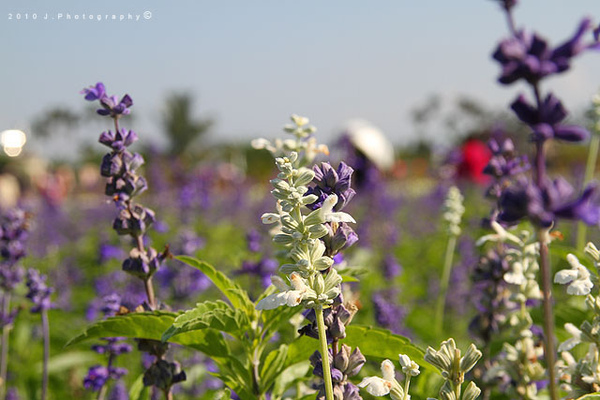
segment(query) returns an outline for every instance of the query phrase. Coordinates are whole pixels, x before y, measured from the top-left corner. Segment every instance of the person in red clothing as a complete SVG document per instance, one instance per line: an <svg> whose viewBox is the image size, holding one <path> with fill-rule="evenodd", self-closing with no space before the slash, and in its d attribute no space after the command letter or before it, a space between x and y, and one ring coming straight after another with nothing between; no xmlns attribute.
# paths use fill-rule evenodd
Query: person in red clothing
<svg viewBox="0 0 600 400"><path fill-rule="evenodd" d="M487 145L481 140L471 137L466 140L461 147L461 159L457 169L457 174L459 178L467 179L478 184L486 184L489 180L489 176L482 174L492 155Z"/></svg>

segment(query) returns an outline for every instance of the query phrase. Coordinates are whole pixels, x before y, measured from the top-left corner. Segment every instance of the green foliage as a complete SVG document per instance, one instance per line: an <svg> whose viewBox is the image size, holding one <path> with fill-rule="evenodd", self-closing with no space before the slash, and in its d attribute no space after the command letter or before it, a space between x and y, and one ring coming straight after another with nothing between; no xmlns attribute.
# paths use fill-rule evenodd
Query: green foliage
<svg viewBox="0 0 600 400"><path fill-rule="evenodd" d="M88 326L84 331L69 341L65 346L71 346L90 339L99 339L105 337L124 337L161 340L163 334L173 323L178 314L162 311L154 311L154 312L132 313L120 316L111 317ZM198 330L176 337L172 342L193 348L213 357L228 357L229 349L227 343L216 330L206 330Z"/></svg>
<svg viewBox="0 0 600 400"><path fill-rule="evenodd" d="M249 316L255 313L254 305L248 296L247 292L221 272L216 270L212 265L188 256L178 256L177 259L203 272L215 285L231 303L234 308L238 308L244 310Z"/></svg>
<svg viewBox="0 0 600 400"><path fill-rule="evenodd" d="M248 318L243 310L233 308L222 301L212 302L207 301L203 303L198 303L194 309L187 311L175 319L172 326L162 335L162 340L167 341L174 336L186 332L201 330L207 328L212 328L220 331L225 332L237 337L244 332L250 329Z"/></svg>

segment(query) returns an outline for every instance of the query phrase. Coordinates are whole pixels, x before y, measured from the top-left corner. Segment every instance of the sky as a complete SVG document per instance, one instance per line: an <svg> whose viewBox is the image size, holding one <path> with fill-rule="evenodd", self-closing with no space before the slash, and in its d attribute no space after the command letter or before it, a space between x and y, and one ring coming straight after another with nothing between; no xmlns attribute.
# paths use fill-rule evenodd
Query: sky
<svg viewBox="0 0 600 400"><path fill-rule="evenodd" d="M302 0L175 0L105 0L101 2L80 1L6 0L0 4L0 47L2 55L0 129L21 128L28 130L32 119L59 105L79 112L85 105L79 90L102 80L110 94L129 94L133 99L134 127L144 141L163 144L161 121L164 99L172 92L187 92L196 96L195 115L216 120L208 136L214 141L246 141L259 136L270 138L281 136L281 128L293 113L309 117L323 141L332 140L348 119L361 118L371 121L395 143L402 144L416 139L409 112L434 93L450 100L460 95L472 96L487 107L505 108L526 86L501 86L496 82L500 69L490 57L499 40L508 35L501 8L493 0ZM571 36L584 15L600 23L600 2L596 0L522 0L515 12L517 27L537 31L555 45ZM585 108L593 94L600 89L600 54L591 52L578 57L571 71L549 80L542 90L554 90L570 110ZM29 136L29 146L45 155L73 153L77 142L96 141L99 132L75 132L47 143Z"/></svg>

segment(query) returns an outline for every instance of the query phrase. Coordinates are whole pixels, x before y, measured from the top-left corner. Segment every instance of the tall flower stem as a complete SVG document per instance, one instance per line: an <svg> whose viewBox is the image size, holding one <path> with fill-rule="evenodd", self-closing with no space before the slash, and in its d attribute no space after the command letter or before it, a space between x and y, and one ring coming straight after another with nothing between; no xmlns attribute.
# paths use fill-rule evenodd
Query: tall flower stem
<svg viewBox="0 0 600 400"><path fill-rule="evenodd" d="M546 241L547 233L545 229L538 229L538 237L540 248L540 267L542 283L543 311L544 321L543 325L544 335L544 354L547 365L547 370L549 382L549 392L551 400L558 400L554 366L556 359L554 341L554 322L552 298L552 284L548 246ZM546 164L544 144L543 140L536 141L535 165L535 183L539 188L543 187L546 176ZM540 111L542 105L540 93L538 85L532 85L538 108Z"/></svg>
<svg viewBox="0 0 600 400"><path fill-rule="evenodd" d="M453 257L456 245L457 237L451 234L448 239L444 261L442 277L440 283L440 291L436 308L436 329L435 331L437 335L441 335L443 327L444 316L444 312L452 265Z"/></svg>
<svg viewBox="0 0 600 400"><path fill-rule="evenodd" d="M326 395L326 400L334 400L331 373L329 362L329 353L326 334L326 329L324 321L323 309L324 308L320 305L315 308L316 319L319 337L321 357L322 361L322 366L324 383Z"/></svg>
<svg viewBox="0 0 600 400"><path fill-rule="evenodd" d="M550 398L553 400L558 400L555 372L554 366L556 358L555 354L554 337L554 323L552 299L552 294L551 290L552 286L548 247L546 242L542 239L548 234L542 228L538 233L540 240L540 266L542 278L542 284L543 308L544 322L543 326L544 334L544 353L547 366L547 374L548 372Z"/></svg>
<svg viewBox="0 0 600 400"><path fill-rule="evenodd" d="M593 178L597 161L598 152L600 147L600 137L597 133L593 133L590 141L588 155L586 165L585 173L583 183L584 188ZM576 248L582 252L586 242L587 230L587 226L582 222L578 222Z"/></svg>
<svg viewBox="0 0 600 400"><path fill-rule="evenodd" d="M2 346L0 358L0 399L4 399L6 394L6 390L7 382L6 383L7 375L8 352L10 325L5 325L2 330ZM3 298L3 315L8 316L10 309L10 303L11 297L10 293L4 293Z"/></svg>
<svg viewBox="0 0 600 400"><path fill-rule="evenodd" d="M47 398L48 386L48 373L49 353L50 349L49 326L49 321L47 309L43 309L41 312L42 325L43 337L44 348L43 353L43 365L42 386L42 390L41 399L44 400Z"/></svg>

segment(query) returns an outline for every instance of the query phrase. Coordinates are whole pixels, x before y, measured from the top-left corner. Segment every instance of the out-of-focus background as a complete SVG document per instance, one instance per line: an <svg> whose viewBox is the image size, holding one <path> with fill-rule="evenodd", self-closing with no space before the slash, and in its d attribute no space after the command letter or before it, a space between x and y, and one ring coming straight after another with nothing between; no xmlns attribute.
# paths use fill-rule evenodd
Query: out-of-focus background
<svg viewBox="0 0 600 400"><path fill-rule="evenodd" d="M405 145L423 139L434 144L446 144L464 134L460 126L449 130L445 119L459 119L454 107L466 98L485 111L501 111L515 97L515 91L494 83L499 70L490 57L497 41L507 35L506 24L497 4L490 0L432 1L379 1L375 3L354 0L314 1L224 1L120 1L84 2L72 0L54 2L9 0L1 3L0 41L2 52L0 130L21 129L28 135L26 150L51 159L78 159L78 149L94 140L96 130L82 123L91 119L78 93L84 87L103 80L111 94L129 93L135 102L133 128L159 147L169 146L169 136L162 122L178 97L187 96L190 114L214 122L204 136L211 142L240 142L277 133L283 119L293 112L311 117L324 140L333 141L349 119L364 118L380 128L394 144ZM599 10L596 0L528 0L517 6L516 15L517 26L537 30L554 45L572 35L580 19ZM568 75L551 81L570 111L580 111L600 85L600 57L585 55ZM434 112L426 127L415 124L415 111L434 104L447 113Z"/></svg>

